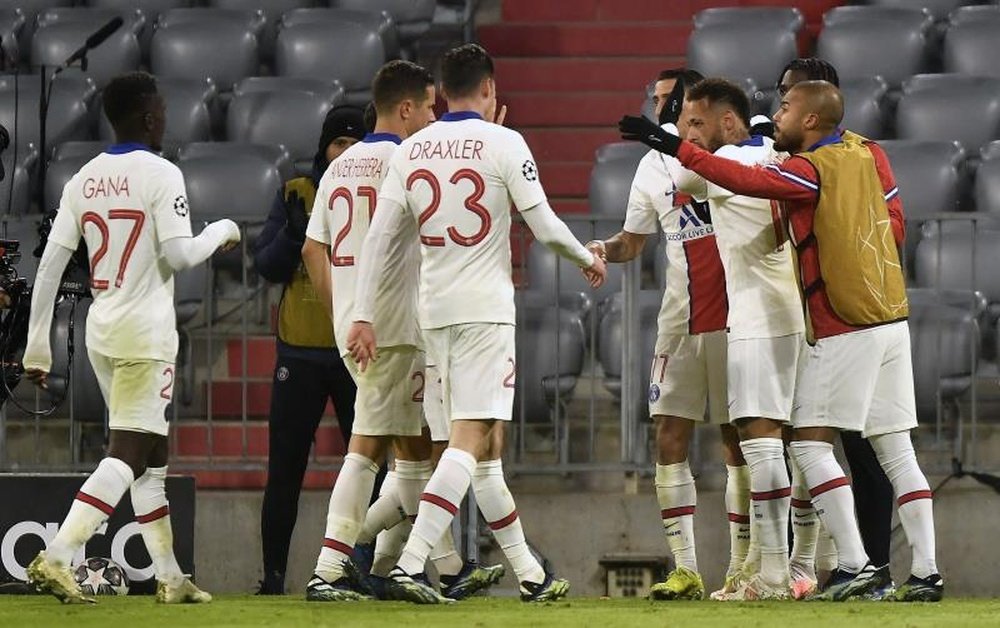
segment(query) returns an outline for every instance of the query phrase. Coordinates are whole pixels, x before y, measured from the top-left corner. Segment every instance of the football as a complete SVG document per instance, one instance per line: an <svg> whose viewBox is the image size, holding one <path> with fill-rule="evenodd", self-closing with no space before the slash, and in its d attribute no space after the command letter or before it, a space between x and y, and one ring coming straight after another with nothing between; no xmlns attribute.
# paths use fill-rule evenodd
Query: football
<svg viewBox="0 0 1000 628"><path fill-rule="evenodd" d="M85 595L127 595L129 591L129 581L125 570L118 564L110 559L102 557L92 557L87 559L77 567L74 573L77 582Z"/></svg>

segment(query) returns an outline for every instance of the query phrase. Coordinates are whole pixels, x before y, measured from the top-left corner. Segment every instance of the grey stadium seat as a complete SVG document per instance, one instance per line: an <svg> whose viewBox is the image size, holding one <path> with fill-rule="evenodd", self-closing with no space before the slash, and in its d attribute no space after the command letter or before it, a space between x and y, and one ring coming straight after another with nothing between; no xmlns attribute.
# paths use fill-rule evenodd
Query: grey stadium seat
<svg viewBox="0 0 1000 628"><path fill-rule="evenodd" d="M904 83L896 114L896 132L899 139L956 140L961 142L964 148L973 153L994 138L1000 137L1000 78L970 77L952 74L928 74L915 76Z"/></svg>
<svg viewBox="0 0 1000 628"><path fill-rule="evenodd" d="M922 237L921 218L937 213L958 211L961 198L963 178L960 168L967 154L956 142L943 142L900 140L879 142L887 155L896 180L905 215L907 219L904 252L908 269L912 275L917 246Z"/></svg>
<svg viewBox="0 0 1000 628"><path fill-rule="evenodd" d="M608 302L599 325L597 356L605 376L604 385L616 398L621 398L623 366L622 360L623 330L623 310L621 296L617 294ZM634 340L641 349L641 354L637 372L633 374L641 383L640 390L645 392L648 388L650 367L654 353L657 330L657 319L662 300L662 290L641 290L639 294L639 338ZM645 395L633 401L637 406L640 416L648 417L648 408Z"/></svg>
<svg viewBox="0 0 1000 628"><path fill-rule="evenodd" d="M914 298L910 304L909 326L910 330L917 412L919 420L930 423L937 419L938 396L943 402L953 404L970 389L976 369L979 330L975 314L969 310L942 303L926 302Z"/></svg>
<svg viewBox="0 0 1000 628"><path fill-rule="evenodd" d="M102 87L115 75L138 69L141 61L141 52L138 36L145 26L145 18L140 11L134 10L71 8L54 8L39 14L37 18L37 28L31 40L30 61L33 66L60 66L73 52L83 45L87 38L114 17L122 16L126 23L100 45L88 53L88 68L85 74L94 80L98 87ZM77 67L66 71L67 74L79 72Z"/></svg>
<svg viewBox="0 0 1000 628"><path fill-rule="evenodd" d="M173 158L181 146L187 143L205 141L211 139L212 121L211 117L217 92L214 83L209 79L162 78L157 81L158 90L165 100L166 112L166 125L163 143L163 153L166 158ZM110 143L114 138L113 129L102 111L99 115L99 137Z"/></svg>
<svg viewBox="0 0 1000 628"><path fill-rule="evenodd" d="M52 159L57 160L78 157L83 157L92 158L100 153L107 147L108 143L101 141L68 141L57 145L53 151Z"/></svg>
<svg viewBox="0 0 1000 628"><path fill-rule="evenodd" d="M558 399L560 415L565 418L567 404L571 399L583 366L585 350L585 334L583 324L578 314L553 307L527 306L518 308L516 339L516 368L514 412L528 423L545 423L551 421L551 412Z"/></svg>
<svg viewBox="0 0 1000 628"><path fill-rule="evenodd" d="M623 151L622 158L597 160L594 165L590 175L588 199L591 213L624 218L632 181L639 163L647 151Z"/></svg>
<svg viewBox="0 0 1000 628"><path fill-rule="evenodd" d="M0 69L6 71L15 68L20 60L20 49L18 39L25 26L24 12L17 8L0 9Z"/></svg>
<svg viewBox="0 0 1000 628"><path fill-rule="evenodd" d="M817 55L833 64L842 80L880 75L890 87L898 87L907 77L926 71L928 62L928 43L933 22L929 14L919 9L883 9L876 7L848 6L829 10L824 17L824 25L817 42Z"/></svg>
<svg viewBox="0 0 1000 628"><path fill-rule="evenodd" d="M723 7L700 10L693 18L694 29L721 24L736 24L746 26L753 26L759 24L777 24L788 30L797 33L804 26L804 18L800 10L793 7Z"/></svg>
<svg viewBox="0 0 1000 628"><path fill-rule="evenodd" d="M429 30L435 11L436 0L329 0L329 6L337 8L352 9L370 11L386 11L392 16L397 26L402 44L406 47L410 47Z"/></svg>
<svg viewBox="0 0 1000 628"><path fill-rule="evenodd" d="M336 79L344 86L348 103L364 106L371 98L371 80L379 68L384 64L385 56L382 40L377 31L355 23L343 22L339 23L303 23L282 28L278 34L275 57L276 70L279 75L327 80Z"/></svg>
<svg viewBox="0 0 1000 628"><path fill-rule="evenodd" d="M947 19L950 12L961 6L976 0L868 0L869 5L880 7L887 7L910 8L917 6L927 10L935 20L939 21Z"/></svg>
<svg viewBox="0 0 1000 628"><path fill-rule="evenodd" d="M177 162L184 175L193 221L209 221L224 217L230 218L238 222L260 223L265 220L275 196L282 183L278 170L273 162L258 154L245 153L238 155L191 157Z"/></svg>
<svg viewBox="0 0 1000 628"><path fill-rule="evenodd" d="M235 20L205 20L191 19L183 13L174 16L176 11L193 11L178 9L161 15L154 34L151 46L151 69L158 77L177 78L212 79L221 92L228 92L243 78L256 74L259 68L258 51L258 40L252 25Z"/></svg>
<svg viewBox="0 0 1000 628"><path fill-rule="evenodd" d="M23 215L29 211L33 193L32 176L38 157L38 152L34 145L29 143L25 146L19 146L16 150L13 146L3 152L0 156L6 175L3 181L0 181L0 214Z"/></svg>
<svg viewBox="0 0 1000 628"><path fill-rule="evenodd" d="M75 156L61 159L55 159L49 162L46 168L43 192L43 211L52 211L58 209L63 190L66 184L85 164L91 160L93 156Z"/></svg>
<svg viewBox="0 0 1000 628"><path fill-rule="evenodd" d="M595 164L600 164L614 161L625 160L634 161L637 165L639 161L650 150L646 146L635 142L615 142L602 145L595 151Z"/></svg>
<svg viewBox="0 0 1000 628"><path fill-rule="evenodd" d="M316 82L314 91L295 89L262 90L260 81L252 81L246 90L243 83L235 91L227 116L227 138L232 141L279 145L285 146L296 165L296 170L304 175L308 173L316 150L318 137L327 112L339 102L332 97L337 86ZM288 124L293 119L296 124Z"/></svg>
<svg viewBox="0 0 1000 628"><path fill-rule="evenodd" d="M1000 19L1000 7L995 4L984 4L980 5L963 6L954 10L949 16L949 25L963 24L969 22L993 22Z"/></svg>
<svg viewBox="0 0 1000 628"><path fill-rule="evenodd" d="M273 58L274 47L279 23L282 15L289 11L314 5L311 0L210 0L206 3L212 8L228 10L261 10L266 19L266 23L259 35L260 43L261 57L267 61Z"/></svg>
<svg viewBox="0 0 1000 628"><path fill-rule="evenodd" d="M384 11L320 8L303 8L287 12L281 18L278 28L290 27L305 23L336 22L346 22L355 23L378 32L383 44L386 60L400 58L400 46L398 30L392 17L389 13Z"/></svg>
<svg viewBox="0 0 1000 628"><path fill-rule="evenodd" d="M1000 7L989 7L997 10L988 16L979 13L977 20L960 20L949 27L945 35L944 48L944 71L975 76L990 76L1000 78L1000 70L993 61L1000 55Z"/></svg>
<svg viewBox="0 0 1000 628"><path fill-rule="evenodd" d="M3 6L18 9L23 13L25 21L18 38L19 47L22 52L22 57L26 58L30 49L30 42L35 30L36 18L37 15L47 9L55 7L68 7L74 4L73 0L17 0L14 2L5 2Z"/></svg>
<svg viewBox="0 0 1000 628"><path fill-rule="evenodd" d="M974 187L975 209L980 212L988 212L1000 215L1000 141L995 141L985 146L981 151L981 161L976 171Z"/></svg>
<svg viewBox="0 0 1000 628"><path fill-rule="evenodd" d="M196 142L183 146L178 153L178 159L182 160L209 156L223 158L230 155L249 154L258 155L272 162L278 170L283 181L295 177L295 170L289 154L283 146L271 144L256 144L241 142Z"/></svg>
<svg viewBox="0 0 1000 628"><path fill-rule="evenodd" d="M91 79L78 74L74 75L67 74L57 78L53 84L46 130L46 151L50 152L53 147L65 141L90 138L92 119L90 113L96 92L96 87ZM16 91L14 76L3 74L0 78L0 123L11 131L12 141L23 147L30 143L38 147L39 133L38 104L40 88L38 75L21 75L18 80L19 84ZM15 104L14 91L18 93L18 114L16 131L13 124Z"/></svg>
<svg viewBox="0 0 1000 628"><path fill-rule="evenodd" d="M844 101L845 108L842 126L871 139L879 139L885 137L883 103L888 88L884 80L879 77L868 77L843 81L840 86Z"/></svg>
<svg viewBox="0 0 1000 628"><path fill-rule="evenodd" d="M581 270L572 263L558 256L536 240L528 248L527 265L528 288L533 291L540 291L553 295L564 292L582 292L591 296L598 303L620 290L623 272L621 264L609 265L607 279L600 289L593 290L582 275ZM575 229L578 239L583 242L591 239L589 227ZM598 227L598 233L611 232L611 227ZM620 220L614 220L614 230L620 229Z"/></svg>
<svg viewBox="0 0 1000 628"><path fill-rule="evenodd" d="M139 35L139 40L144 59L148 61L149 54L154 28L160 14L175 8L185 8L193 5L193 0L87 0L87 6L96 8L119 9L139 9L146 18L146 26Z"/></svg>
<svg viewBox="0 0 1000 628"><path fill-rule="evenodd" d="M778 24L755 24L749 27L744 25L727 23L707 26L694 31L688 40L687 51L687 66L697 69L706 76L719 76L732 79L751 78L757 86L772 85L782 68L790 61L798 56L795 33ZM753 50L754 54L748 55L747 50Z"/></svg>

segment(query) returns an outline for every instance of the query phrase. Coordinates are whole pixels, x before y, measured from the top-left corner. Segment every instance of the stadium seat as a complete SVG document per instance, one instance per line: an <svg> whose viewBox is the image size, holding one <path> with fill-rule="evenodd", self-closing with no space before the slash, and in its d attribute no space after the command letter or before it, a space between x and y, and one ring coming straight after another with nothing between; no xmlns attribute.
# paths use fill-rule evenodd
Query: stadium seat
<svg viewBox="0 0 1000 628"><path fill-rule="evenodd" d="M596 160L590 175L588 200L591 213L604 215L624 219L633 177L640 161L647 151L643 150L622 150L620 158L609 158L605 156ZM600 147L599 152L607 147Z"/></svg>
<svg viewBox="0 0 1000 628"><path fill-rule="evenodd" d="M392 17L389 13L384 11L380 12L367 10L317 8L303 8L293 10L286 13L280 18L278 28L291 27L304 23L347 22L355 23L379 33L387 60L400 58L400 47L398 30Z"/></svg>
<svg viewBox="0 0 1000 628"><path fill-rule="evenodd" d="M50 153L52 148L65 141L73 140L90 139L92 120L90 113L96 92L96 87L91 79L80 74L66 74L58 77L53 84L47 121L46 136L46 153ZM11 130L12 140L22 148L32 143L38 149L39 137L39 119L38 115L40 87L38 75L21 75L15 90L15 76L3 74L0 78L0 124ZM15 107L17 111L17 128L13 124ZM18 95L16 108L14 96L16 90Z"/></svg>
<svg viewBox="0 0 1000 628"><path fill-rule="evenodd" d="M950 25L945 35L943 56L945 72L964 74L972 76L988 76L1000 78L1000 69L992 61L1000 55L1000 7L973 7L995 9L991 12L976 12L977 19L973 20L959 18Z"/></svg>
<svg viewBox="0 0 1000 628"><path fill-rule="evenodd" d="M300 8L314 6L312 0L210 0L206 3L213 8L228 10L258 10L263 12L266 22L260 34L260 49L262 59L270 61L273 57L274 47L280 20L283 14Z"/></svg>
<svg viewBox="0 0 1000 628"><path fill-rule="evenodd" d="M258 41L252 16L259 16L259 26L263 28L263 13L244 13L245 20L202 20L188 13L196 9L175 9L161 15L154 33L150 52L152 72L159 77L172 78L212 79L220 92L228 92L243 78L256 74L259 68L258 53Z"/></svg>
<svg viewBox="0 0 1000 628"><path fill-rule="evenodd" d="M224 158L230 155L247 154L259 155L272 162L278 170L283 181L295 177L295 170L289 154L283 146L271 144L257 144L241 142L194 142L181 147L178 153L178 159L182 160L208 156Z"/></svg>
<svg viewBox="0 0 1000 628"><path fill-rule="evenodd" d="M158 90L164 97L166 109L166 127L163 142L163 153L166 158L173 158L181 146L188 143L210 140L212 124L211 115L217 95L214 83L208 79L161 78L158 81ZM113 143L114 137L113 130L102 110L99 116L99 135L102 140Z"/></svg>
<svg viewBox="0 0 1000 628"><path fill-rule="evenodd" d="M184 175L193 221L210 221L225 217L243 223L261 223L265 220L275 196L282 183L278 169L272 161L259 154L247 152L237 155L188 157L177 162Z"/></svg>
<svg viewBox="0 0 1000 628"><path fill-rule="evenodd" d="M579 376L582 372L585 352L585 333L583 324L578 314L555 307L535 306L519 307L516 334L516 351L517 371L514 406L515 416L523 416L525 423L545 423L551 421L551 412L558 400L560 415L565 417L567 404L571 399Z"/></svg>
<svg viewBox="0 0 1000 628"><path fill-rule="evenodd" d="M603 372L605 388L617 398L621 399L623 367L622 345L625 340L623 336L623 304L620 294L612 297L605 307L599 326L597 356ZM657 319L662 300L662 290L642 290L639 294L639 339L628 339L642 349L638 371L632 375L638 378L642 392L646 391L649 384L649 368L652 363L657 332ZM648 417L648 408L645 395L633 401L642 417Z"/></svg>
<svg viewBox="0 0 1000 628"><path fill-rule="evenodd" d="M939 21L947 19L950 12L961 6L976 0L868 0L868 4L877 7L907 8L918 7L922 8L930 13L934 20Z"/></svg>
<svg viewBox="0 0 1000 628"><path fill-rule="evenodd" d="M884 116L882 105L888 88L884 80L879 77L867 77L869 78L853 79L842 82L840 88L844 98L845 111L842 126L871 139L880 139L885 137L884 122Z"/></svg>
<svg viewBox="0 0 1000 628"><path fill-rule="evenodd" d="M412 51L414 45L429 29L435 13L435 0L329 0L329 6L338 8L371 11L386 11L392 16L398 29L402 45Z"/></svg>
<svg viewBox="0 0 1000 628"><path fill-rule="evenodd" d="M72 362L71 378L70 383L72 387L72 404L75 422L80 422L101 424L105 422L105 402L97 379L90 361L79 348L86 347L86 320L93 299L83 299L73 308L65 301L57 305L52 327L52 336L53 358L50 379L50 394L59 394L60 382L57 374L67 372L67 355L63 347L67 346L69 331L69 319L73 317L73 341L77 351Z"/></svg>
<svg viewBox="0 0 1000 628"><path fill-rule="evenodd" d="M994 22L1000 19L1000 6L994 3L992 4L980 4L960 7L951 12L948 21L950 26L972 22Z"/></svg>
<svg viewBox="0 0 1000 628"><path fill-rule="evenodd" d="M138 37L144 60L148 62L150 47L155 25L160 14L175 8L191 7L194 0L86 0L89 7L109 9L139 9L146 18L146 26Z"/></svg>
<svg viewBox="0 0 1000 628"><path fill-rule="evenodd" d="M916 139L947 141L958 140L967 151L973 154L992 139L1000 137L1000 78L973 77L951 74L929 74L915 76L905 82L897 110L895 123L897 136L901 139Z"/></svg>
<svg viewBox="0 0 1000 628"><path fill-rule="evenodd" d="M340 103L338 85L319 81L307 81L300 79L285 83L286 89L266 89L284 84L280 79L265 80L251 79L237 86L227 116L227 140L233 141L284 146L292 158L297 172L307 175L310 171L323 121L329 109ZM291 119L296 124L288 124Z"/></svg>
<svg viewBox="0 0 1000 628"><path fill-rule="evenodd" d="M5 2L4 6L20 10L24 17L24 25L18 37L18 44L23 58L27 58L31 40L35 30L36 16L44 10L55 7L68 7L74 4L74 0L17 0L13 2Z"/></svg>
<svg viewBox="0 0 1000 628"><path fill-rule="evenodd" d="M800 10L793 7L722 7L700 10L693 18L694 29L723 24L733 24L745 26L756 26L757 24L778 25L795 33L801 30L804 24L804 18Z"/></svg>
<svg viewBox="0 0 1000 628"><path fill-rule="evenodd" d="M697 29L690 36L687 47L687 66L696 68L706 76L719 76L736 80L749 78L758 86L770 86L774 85L782 68L790 61L798 56L797 51L795 33L780 24L756 24L748 26L737 23L722 23ZM747 50L753 50L754 54L747 54Z"/></svg>
<svg viewBox="0 0 1000 628"><path fill-rule="evenodd" d="M138 69L141 61L141 51L138 37L147 22L139 10L98 9L61 7L46 10L37 16L37 27L31 42L30 61L33 66L59 66L76 50L83 45L87 38L114 17L121 16L126 23L100 45L88 53L88 68L85 74L91 78L100 89L115 75ZM64 73L68 74L81 72L78 65Z"/></svg>
<svg viewBox="0 0 1000 628"><path fill-rule="evenodd" d="M185 406L193 403L195 383L194 349L188 324L196 318L201 311L206 291L208 276L206 264L200 264L174 274L175 309L179 340L178 354L176 366L177 380L180 384L180 398ZM177 397L177 386L175 386L175 400Z"/></svg>
<svg viewBox="0 0 1000 628"><path fill-rule="evenodd" d="M527 263L527 286L531 290L553 295L565 292L582 292L592 297L595 302L599 303L621 289L623 270L620 264L609 265L607 278L603 286L595 291L587 282L579 268L572 263L558 256L539 242L532 242L528 250ZM570 224L580 241L585 242L593 237L590 225ZM616 219L604 224L614 227L597 225L597 233L616 232L620 227L620 220Z"/></svg>
<svg viewBox="0 0 1000 628"><path fill-rule="evenodd" d="M66 159L76 157L81 157L92 158L104 150L109 144L103 141L68 141L60 144L55 147L52 154L52 160Z"/></svg>
<svg viewBox="0 0 1000 628"><path fill-rule="evenodd" d="M601 145L595 152L595 164L601 164L616 161L627 160L637 163L650 149L640 143L628 141L623 142L617 142Z"/></svg>
<svg viewBox="0 0 1000 628"><path fill-rule="evenodd" d="M29 212L34 189L32 185L32 176L38 157L38 152L34 144L20 145L16 150L12 147L0 153L0 161L3 165L6 175L3 181L0 181L0 214L22 215Z"/></svg>
<svg viewBox="0 0 1000 628"><path fill-rule="evenodd" d="M278 34L275 57L277 75L325 80L336 79L345 87L347 102L363 106L371 100L371 79L386 60L382 40L376 30L355 23L341 22L337 23L303 23L282 28Z"/></svg>
<svg viewBox="0 0 1000 628"><path fill-rule="evenodd" d="M25 18L23 12L18 8L0 9L0 71L7 71L16 67L20 61L20 50L18 39L25 25Z"/></svg>
<svg viewBox="0 0 1000 628"><path fill-rule="evenodd" d="M59 159L54 159L47 164L43 189L43 205L41 209L46 212L58 209L64 187L69 181L93 156L80 155Z"/></svg>
<svg viewBox="0 0 1000 628"><path fill-rule="evenodd" d="M980 154L981 160L975 174L974 193L975 207L978 212L987 212L1000 215L1000 141L995 141L983 147Z"/></svg>
<svg viewBox="0 0 1000 628"><path fill-rule="evenodd" d="M833 9L825 13L823 28L819 35L816 55L830 62L836 67L841 80L881 76L891 88L896 88L907 78L928 69L928 45L933 21L929 13L918 9L897 9L857 6L846 6Z"/></svg>

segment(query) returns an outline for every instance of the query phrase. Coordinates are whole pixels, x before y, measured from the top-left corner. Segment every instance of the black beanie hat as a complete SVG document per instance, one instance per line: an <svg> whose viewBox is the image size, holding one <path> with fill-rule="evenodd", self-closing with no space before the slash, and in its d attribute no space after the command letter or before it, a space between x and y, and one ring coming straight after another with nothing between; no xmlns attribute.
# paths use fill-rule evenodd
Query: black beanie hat
<svg viewBox="0 0 1000 628"><path fill-rule="evenodd" d="M326 149L333 140L339 137L351 137L361 141L366 133L363 109L352 105L342 105L331 109L324 120L317 150L316 161L326 165Z"/></svg>

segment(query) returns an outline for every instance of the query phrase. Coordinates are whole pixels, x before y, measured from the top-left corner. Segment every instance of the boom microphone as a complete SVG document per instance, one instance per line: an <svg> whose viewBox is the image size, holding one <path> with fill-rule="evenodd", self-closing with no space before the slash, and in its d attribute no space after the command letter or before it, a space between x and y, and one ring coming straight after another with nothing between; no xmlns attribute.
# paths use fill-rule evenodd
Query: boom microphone
<svg viewBox="0 0 1000 628"><path fill-rule="evenodd" d="M89 50L95 48L101 44L124 24L123 17L116 16L87 38L83 46L78 49L67 58L61 69L69 68L74 62L83 58Z"/></svg>

